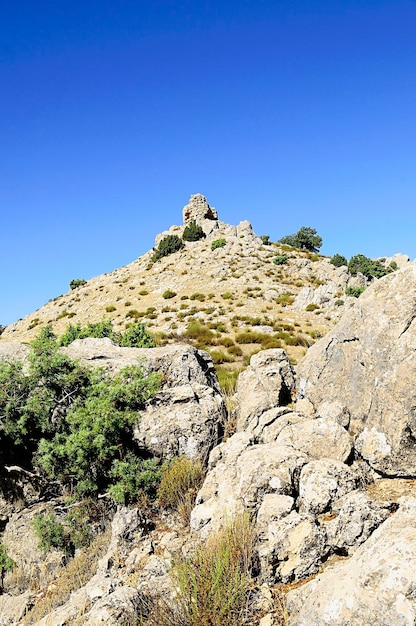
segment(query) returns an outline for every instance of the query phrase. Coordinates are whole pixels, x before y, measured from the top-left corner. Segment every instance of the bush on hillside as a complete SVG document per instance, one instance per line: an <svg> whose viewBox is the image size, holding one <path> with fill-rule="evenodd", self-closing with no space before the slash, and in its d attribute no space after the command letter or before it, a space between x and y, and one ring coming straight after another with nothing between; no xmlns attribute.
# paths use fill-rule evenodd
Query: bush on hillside
<svg viewBox="0 0 416 626"><path fill-rule="evenodd" d="M69 284L71 290L75 289L87 283L88 282L84 279L72 279Z"/></svg>
<svg viewBox="0 0 416 626"><path fill-rule="evenodd" d="M288 256L286 255L279 255L273 259L273 263L277 265L282 265L286 264L288 260Z"/></svg>
<svg viewBox="0 0 416 626"><path fill-rule="evenodd" d="M397 269L397 264L387 266L383 264L378 260L373 260L362 254L358 254L350 258L348 265L348 271L354 276L359 272L368 278L380 278L388 274Z"/></svg>
<svg viewBox="0 0 416 626"><path fill-rule="evenodd" d="M59 481L81 496L94 495L108 490L120 501L129 502L139 495L133 489L149 490L149 495L154 497L156 490L154 484L160 478L156 466L150 467L148 460L142 458L132 436L133 425L138 419L138 411L160 386L160 376L154 372L147 377L140 366L129 366L123 369L112 379L103 371L89 369L61 354L58 349L58 342L50 327L45 327L32 343L26 372L20 362L0 363L0 411L3 429L2 436L6 441L3 463L11 460L27 468L41 468L48 476ZM119 465L120 461L135 466L129 471L129 467ZM154 482L148 477L154 471Z"/></svg>
<svg viewBox="0 0 416 626"><path fill-rule="evenodd" d="M184 248L184 244L181 238L176 235L166 235L159 243L152 257L152 261L155 262L166 256L174 253Z"/></svg>
<svg viewBox="0 0 416 626"><path fill-rule="evenodd" d="M218 248L224 247L226 244L226 239L224 238L219 238L221 239L214 240L211 244L211 250L213 251Z"/></svg>
<svg viewBox="0 0 416 626"><path fill-rule="evenodd" d="M148 332L143 324L137 322L129 325L124 333L115 333L111 320L104 319L97 323L90 323L83 328L79 323L74 325L69 324L64 332L59 339L59 346L67 346L77 339L84 339L89 337L98 338L109 338L117 344L123 347L132 347L147 348L154 347L155 343L152 337ZM131 310L125 316L135 318L139 316L137 311Z"/></svg>
<svg viewBox="0 0 416 626"><path fill-rule="evenodd" d="M280 239L279 243L292 246L296 248L308 250L312 252L318 252L322 245L322 239L317 233L316 229L309 227L301 227L298 232L292 235L288 235Z"/></svg>
<svg viewBox="0 0 416 626"><path fill-rule="evenodd" d="M186 241L192 242L197 241L201 239L206 237L206 236L201 226L196 224L195 220L191 220L186 226L183 233L182 239Z"/></svg>
<svg viewBox="0 0 416 626"><path fill-rule="evenodd" d="M348 286L345 291L345 295L357 298L364 292L365 288L366 287L360 286Z"/></svg>
<svg viewBox="0 0 416 626"><path fill-rule="evenodd" d="M346 257L337 253L330 259L330 263L336 267L347 266L348 266L348 262L346 258Z"/></svg>

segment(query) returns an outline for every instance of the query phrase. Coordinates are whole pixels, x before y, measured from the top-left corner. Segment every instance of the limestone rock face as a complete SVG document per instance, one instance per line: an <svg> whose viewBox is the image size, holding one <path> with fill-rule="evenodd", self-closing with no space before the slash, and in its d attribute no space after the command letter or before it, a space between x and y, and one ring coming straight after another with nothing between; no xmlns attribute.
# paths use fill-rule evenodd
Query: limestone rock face
<svg viewBox="0 0 416 626"><path fill-rule="evenodd" d="M134 431L134 438L142 448L161 458L170 458L184 455L190 458L206 461L210 450L218 443L221 427L225 420L225 407L224 402L220 394L210 387L196 383L174 387L156 394L146 409L140 413L140 418Z"/></svg>
<svg viewBox="0 0 416 626"><path fill-rule="evenodd" d="M110 373L114 373L129 365L143 365L144 370L148 373L155 371L163 373L163 384L165 388L173 386L185 385L191 382L209 386L219 390L218 382L212 360L208 354L189 346L181 345L173 345L160 348L133 348L116 346L109 338L100 339L88 338L74 341L67 347L61 349L63 353L74 359L79 359L84 363L91 366L101 367Z"/></svg>
<svg viewBox="0 0 416 626"><path fill-rule="evenodd" d="M295 511L291 511L287 516L275 521L270 522L267 526L266 541L259 546L259 554L263 577L273 582L276 578L284 582L288 582L293 579L302 579L318 571L321 562L329 552L326 542L326 537L324 529L320 528L313 516L301 515Z"/></svg>
<svg viewBox="0 0 416 626"><path fill-rule="evenodd" d="M208 204L206 197L201 194L196 194L191 196L189 203L184 207L182 212L184 225L191 220L195 220L199 224L201 220L218 220L218 214L216 210Z"/></svg>
<svg viewBox="0 0 416 626"><path fill-rule="evenodd" d="M256 511L260 506L266 494L293 495L296 478L307 461L307 457L293 448L275 443L255 444L252 434L245 432L239 432L215 448L210 455L207 478L197 496L196 505L191 514L191 527L199 532L201 536L205 536L223 526L226 520L245 509Z"/></svg>
<svg viewBox="0 0 416 626"><path fill-rule="evenodd" d="M381 523L385 521L392 511L397 507L392 503L379 503L372 501L366 493L362 491L355 490L348 493L335 502L332 508L332 512L335 517L326 523L326 527L328 542L332 549L337 551L341 551L345 554L352 554L362 543L366 541L371 534Z"/></svg>
<svg viewBox="0 0 416 626"><path fill-rule="evenodd" d="M277 406L287 405L291 400L291 393L295 385L294 373L286 353L281 349L268 349L260 352L251 357L249 367L238 377L237 398L239 409L237 429L244 430L251 419L259 416L267 410Z"/></svg>
<svg viewBox="0 0 416 626"><path fill-rule="evenodd" d="M394 515L387 519L355 553L351 558L328 567L314 579L288 594L287 599L290 626L364 626L364 624L406 626L412 626L416 620L416 597L414 591L416 587L416 530L414 521L416 514L416 499L410 499Z"/></svg>
<svg viewBox="0 0 416 626"><path fill-rule="evenodd" d="M355 447L374 469L387 475L414 476L416 472L416 447L414 443L416 435L416 388L414 384L416 373L416 264L412 263L403 269L374 282L362 295L351 310L345 313L338 325L310 349L298 367L297 397L301 403L296 408L303 411L305 406L309 405L308 414L317 413L324 402L337 402L348 410L350 417L349 432L355 439Z"/></svg>
<svg viewBox="0 0 416 626"><path fill-rule="evenodd" d="M342 462L329 459L321 459L307 464L302 470L299 483L299 510L306 513L319 514L327 510L332 503L340 497L353 490L357 487L357 477L351 469Z"/></svg>

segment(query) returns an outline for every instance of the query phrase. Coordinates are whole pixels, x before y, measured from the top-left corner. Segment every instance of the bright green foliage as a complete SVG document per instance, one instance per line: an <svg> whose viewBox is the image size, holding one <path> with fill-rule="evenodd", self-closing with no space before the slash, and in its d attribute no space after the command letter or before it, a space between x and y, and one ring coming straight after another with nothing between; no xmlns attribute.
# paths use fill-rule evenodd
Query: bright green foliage
<svg viewBox="0 0 416 626"><path fill-rule="evenodd" d="M350 286L346 288L345 294L348 296L354 297L358 298L364 291L366 287L360 286Z"/></svg>
<svg viewBox="0 0 416 626"><path fill-rule="evenodd" d="M39 466L50 476L74 487L79 494L95 494L116 484L117 473L114 468L116 461L131 461L133 455L139 456L132 437L132 426L139 418L138 411L160 386L160 375L156 373L146 376L141 366L128 366L111 379L102 371L88 369L59 353L57 342L50 328L46 326L31 346L28 371L24 371L22 364L17 362L0 364L0 413L3 417L3 437L9 437L5 452L22 465L28 467ZM135 466L137 471L148 472L149 468L145 463L140 470L139 460ZM145 486L151 483L147 478L142 481ZM128 499L134 498L129 492Z"/></svg>
<svg viewBox="0 0 416 626"><path fill-rule="evenodd" d="M77 493L81 495L92 495L111 486L114 463L118 460L123 460L132 445L132 426L138 419L137 412L158 388L160 381L159 375L153 374L146 378L140 366L127 366L112 380L104 379L95 384L83 405L75 405L66 417L65 431L56 433L51 440L41 439L36 462L51 476L64 483L75 481Z"/></svg>
<svg viewBox="0 0 416 626"><path fill-rule="evenodd" d="M127 347L150 348L155 347L155 342L151 335L147 331L144 325L140 323L134 323L129 325L125 332L118 335L116 343L123 347Z"/></svg>
<svg viewBox="0 0 416 626"><path fill-rule="evenodd" d="M137 499L142 494L153 500L156 496L161 478L161 469L154 459L150 459L144 460L128 451L123 460L115 460L110 471L110 477L115 480L114 484L110 486L109 491L110 495L115 501L126 505Z"/></svg>
<svg viewBox="0 0 416 626"><path fill-rule="evenodd" d="M322 244L322 239L317 233L316 229L309 227L301 227L298 232L292 235L285 236L279 240L279 243L292 246L296 248L308 250L312 252L318 252Z"/></svg>
<svg viewBox="0 0 416 626"><path fill-rule="evenodd" d="M39 543L39 548L45 552L49 552L53 548L59 549L69 554L73 553L73 548L71 548L69 538L63 525L58 521L56 516L53 512L49 512L47 515L37 514L33 520L33 525L35 533Z"/></svg>
<svg viewBox="0 0 416 626"><path fill-rule="evenodd" d="M281 265L286 264L288 260L288 256L286 255L279 255L273 259L273 263L277 265Z"/></svg>
<svg viewBox="0 0 416 626"><path fill-rule="evenodd" d="M83 285L87 283L88 282L84 279L72 279L70 282L70 289L72 290Z"/></svg>
<svg viewBox="0 0 416 626"><path fill-rule="evenodd" d="M6 546L0 543L0 592L2 594L4 585L4 577L6 573L13 570L15 566L15 562L8 556Z"/></svg>
<svg viewBox="0 0 416 626"><path fill-rule="evenodd" d="M40 335L31 343L28 374L24 373L22 364L18 362L0 363L0 413L3 417L3 429L15 445L22 445L29 453L33 452L40 437L49 435L53 432L59 431L62 425L62 417L76 399L80 400L86 397L91 377L87 370L59 352L56 339L49 326L41 330Z"/></svg>
<svg viewBox="0 0 416 626"><path fill-rule="evenodd" d="M196 224L195 220L191 220L187 225L184 230L183 235L183 240L192 242L200 240L201 238L205 238L206 236L201 226Z"/></svg>
<svg viewBox="0 0 416 626"><path fill-rule="evenodd" d="M354 255L348 263L348 271L354 276L359 272L366 276L368 278L380 278L388 274L397 269L397 264L393 261L390 265L386 266L379 260L373 260L361 254Z"/></svg>
<svg viewBox="0 0 416 626"><path fill-rule="evenodd" d="M335 267L348 266L348 262L346 258L342 255L341 255L337 253L330 259L330 263L334 265Z"/></svg>
<svg viewBox="0 0 416 626"><path fill-rule="evenodd" d="M183 240L176 235L168 235L161 240L152 257L152 261L155 262L166 256L181 250L184 246Z"/></svg>
<svg viewBox="0 0 416 626"><path fill-rule="evenodd" d="M271 245L270 236L268 235L261 235L260 238L262 241L263 245Z"/></svg>
<svg viewBox="0 0 416 626"><path fill-rule="evenodd" d="M117 344L124 347L154 347L155 343L151 336L146 330L144 325L140 323L131 324L124 333L115 333L113 327L111 320L104 319L97 323L90 323L84 327L79 324L69 324L59 340L59 346L67 346L77 339L82 339L90 337L99 338L103 338L108 337ZM134 317L133 315L128 315L132 312L128 312L127 316Z"/></svg>
<svg viewBox="0 0 416 626"><path fill-rule="evenodd" d="M224 247L226 244L226 239L222 238L215 240L211 243L211 249L212 251L218 248Z"/></svg>

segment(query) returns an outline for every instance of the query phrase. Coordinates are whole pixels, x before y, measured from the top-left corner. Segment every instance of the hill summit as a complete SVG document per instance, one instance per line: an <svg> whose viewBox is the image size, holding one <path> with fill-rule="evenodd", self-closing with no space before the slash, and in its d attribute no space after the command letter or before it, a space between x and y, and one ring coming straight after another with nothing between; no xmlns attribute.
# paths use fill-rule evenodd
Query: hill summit
<svg viewBox="0 0 416 626"><path fill-rule="evenodd" d="M182 211L183 222L155 236L155 247L128 265L86 281L73 281L78 285L67 293L52 299L41 308L6 328L1 337L2 341L31 341L43 326L50 324L56 334L61 335L68 325L96 323L105 318L112 321L115 330L121 331L134 321L141 321L156 338L158 344L189 342L210 352L216 362L233 369L261 347L284 347L294 363L298 361L313 342L331 328L345 309L353 305L356 299L345 295L346 287L366 284L363 276L352 277L345 266L335 267L326 256L268 241L269 237L256 235L249 221L241 221L236 227L221 221L215 208L211 207L204 195L194 194ZM198 234L194 240L188 240L184 232L192 226ZM162 242L163 254L155 261L156 254ZM407 258L400 259L400 263L405 263Z"/></svg>

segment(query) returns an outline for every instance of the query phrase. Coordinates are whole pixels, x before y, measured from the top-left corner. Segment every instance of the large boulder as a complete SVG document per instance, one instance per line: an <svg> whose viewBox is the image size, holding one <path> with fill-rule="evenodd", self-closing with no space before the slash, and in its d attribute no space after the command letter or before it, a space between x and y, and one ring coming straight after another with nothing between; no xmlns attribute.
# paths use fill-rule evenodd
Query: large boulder
<svg viewBox="0 0 416 626"><path fill-rule="evenodd" d="M291 400L291 393L295 386L294 373L285 350L279 349L268 349L260 352L252 356L249 365L245 371L239 375L237 389L238 415L237 430L245 430L249 422L254 418L258 417L264 412L274 407L287 405Z"/></svg>
<svg viewBox="0 0 416 626"><path fill-rule="evenodd" d="M416 499L409 499L396 513L379 526L368 540L360 546L351 558L328 567L314 579L289 593L287 599L290 626L361 626L366 625L389 626L413 626L416 622L416 568L416 529L415 525L416 507Z"/></svg>
<svg viewBox="0 0 416 626"><path fill-rule="evenodd" d="M387 475L412 476L416 475L416 387L414 383L416 375L416 264L412 263L402 270L393 273L377 281L362 294L352 309L345 313L338 325L310 349L298 367L297 398L297 409L313 417L321 413L321 407L337 402L344 414L349 414L349 432L355 439L355 447L374 469Z"/></svg>

